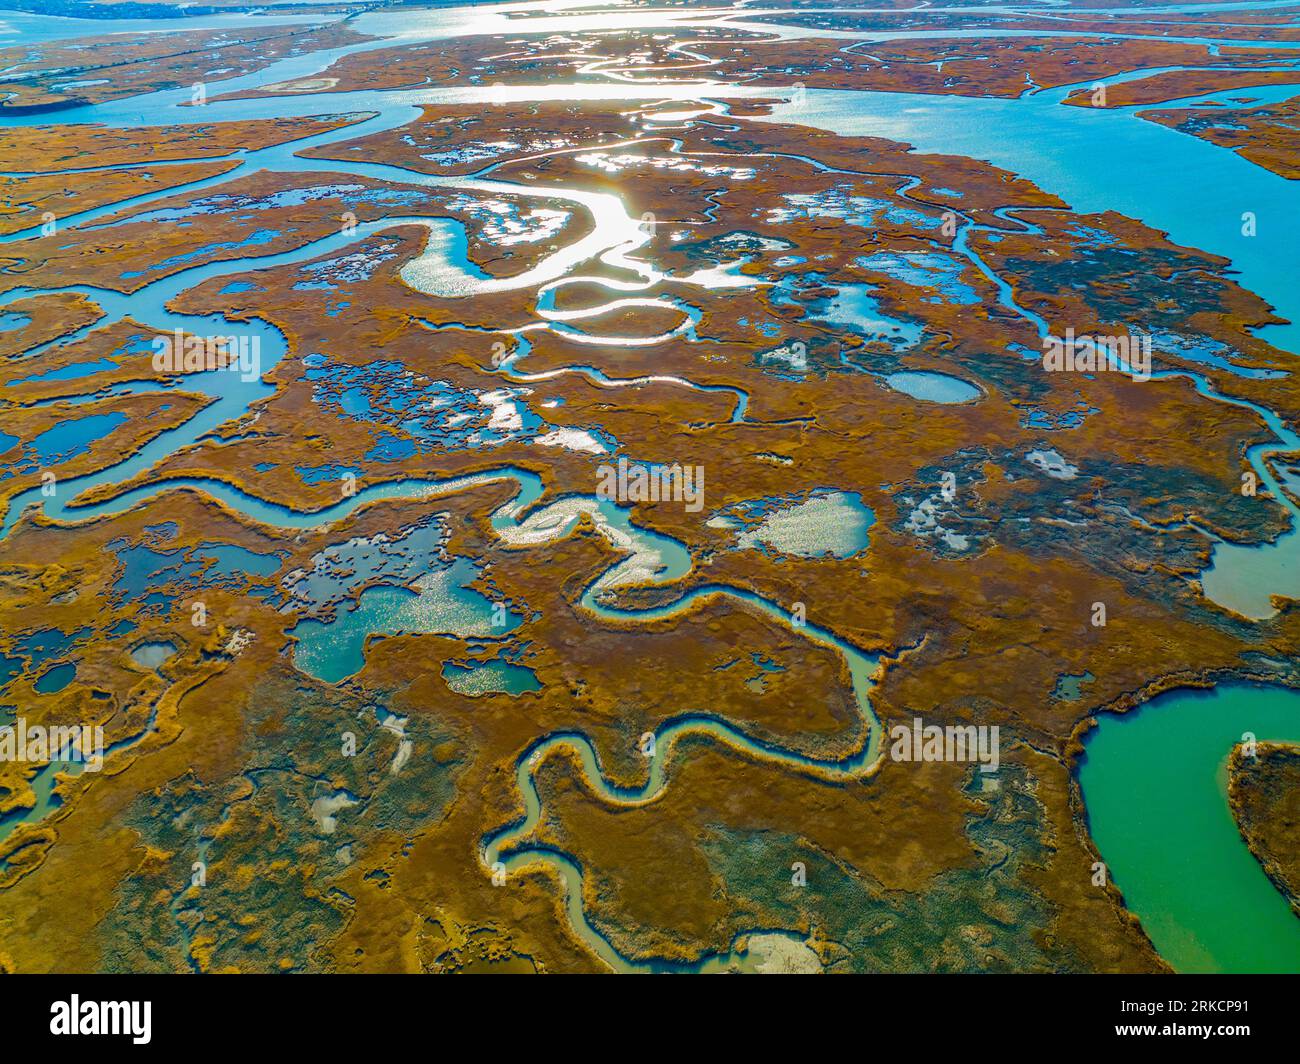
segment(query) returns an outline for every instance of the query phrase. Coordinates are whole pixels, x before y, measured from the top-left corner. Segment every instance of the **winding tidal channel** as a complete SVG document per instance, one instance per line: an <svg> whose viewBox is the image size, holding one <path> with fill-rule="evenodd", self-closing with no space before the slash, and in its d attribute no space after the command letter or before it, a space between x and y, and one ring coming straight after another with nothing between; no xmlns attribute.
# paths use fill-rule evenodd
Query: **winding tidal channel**
<svg viewBox="0 0 1300 1064"><path fill-rule="evenodd" d="M251 333L259 339L264 374L287 354L287 340L271 322L184 314L169 308L180 295L211 279L253 273L341 251L398 224L426 227L428 243L401 271L408 286L434 296L464 298L504 290L535 292L537 325L596 343L613 341L583 333L582 321L622 306L676 306L688 331L699 311L654 293L666 277L635 255L648 239L617 194L580 189L535 188L493 176L491 165L471 177L437 177L371 161L303 159L302 150L397 128L415 120L425 104L554 99L699 100L719 96L785 98L789 92L707 80L690 83L629 82L611 75L607 83L298 94L208 102L197 115L184 88L61 112L58 123L96 123L119 129L331 114L368 114L363 121L265 149L238 152L238 166L221 176L130 198L61 220L66 227L91 225L126 208L140 211L180 193L198 194L257 172L343 174L488 197L505 194L571 203L594 219L592 231L509 280L483 277L468 259L456 223L443 217L389 217L278 254L240 258L183 269L128 295L84 285L67 286L103 309L104 318L53 343L64 343L127 317L162 332ZM862 723L856 749L840 760L824 760L758 741L719 717L680 714L659 731L643 785L628 789L609 782L587 737L569 732L542 736L520 755L515 773L523 817L493 830L481 842L484 875L546 862L561 880L573 928L600 958L617 970L673 970L667 962L624 958L589 921L582 905L582 868L570 856L529 843L543 812L534 774L556 750L576 753L591 791L610 806L649 804L671 783L673 755L683 737L702 734L756 758L836 781L864 778L881 763L881 729L870 702L872 680L883 660L746 589L708 583L652 610L618 609L608 594L633 583L673 586L691 573L691 556L681 543L633 524L627 510L589 495L547 499L535 473L507 465L452 479L402 479L374 485L324 510L295 512L215 479L149 479L150 468L265 401L275 390L263 380L216 370L185 377L182 390L212 399L200 412L107 469L64 481L53 499L34 488L14 498L0 525L0 539L35 509L61 523L89 522L126 511L171 491L203 492L249 521L284 529L321 528L386 500L442 497L493 480L513 483L515 496L492 516L492 527L505 546L523 550L561 538L586 514L624 557L588 586L581 603L597 620L659 622L717 598L766 616L842 656ZM1229 257L1240 283L1270 302L1281 316L1300 323L1300 183L1287 181L1222 148L1135 117L1134 110L1061 107L1061 88L1005 99L836 90L811 90L797 112L779 102L769 119L813 125L844 135L874 135L992 162L1027 178L1081 211L1114 210L1169 233L1172 241ZM1235 831L1216 777L1235 737L1294 740L1300 735L1300 696L1259 688L1234 688L1215 702L1167 697L1125 718L1105 714L1090 740L1081 778L1094 840L1159 951L1178 969L1300 970L1300 928ZM521 27L501 8L371 13L351 23L380 40L285 59L255 74L219 83L222 94L311 77L346 55L392 45L481 33L670 27L689 16L695 24L815 36L822 32L747 20L762 12L633 11L571 14L556 10ZM1219 542L1201 582L1205 596L1253 621L1272 616L1271 593L1300 597L1300 513L1277 483L1269 459L1300 450L1300 436L1270 408L1219 392L1201 374L1178 370L1205 398L1250 410L1275 439L1255 446L1248 457L1262 484L1288 508L1292 528L1272 544L1253 548ZM638 282L603 282L609 301L579 315L556 310L555 291L603 263ZM1047 335L1048 323L1017 305L1009 285L969 245L970 221L953 246L998 287L1002 306ZM543 375L575 373L606 389L651 380L704 391L720 389L668 374L618 380L580 361ZM513 353L496 370L506 381L527 382L528 338L517 332ZM1189 902L1181 878L1205 874L1219 884L1217 907ZM159 390L159 385L132 381L100 390L89 376L84 394L70 401ZM1300 326L1271 326L1262 334L1285 351L1300 352ZM708 272L672 281L706 287L758 281ZM721 969L745 963L741 950L706 958L694 969ZM1163 842L1177 838L1196 853L1174 869ZM1245 241L1235 220L1247 209L1257 215L1260 237ZM1250 90L1257 103L1288 97L1295 86ZM733 396L732 420L747 419L747 394L724 388ZM1009 231L1033 226L1031 213L1004 216ZM0 119L4 125L45 125L49 115ZM854 31L853 39L931 36L921 31L879 35ZM17 289L0 299L4 305L50 289ZM707 115L723 120L729 108L712 100ZM36 233L28 229L0 240L17 245ZM1162 159L1158 177L1138 160ZM1209 4L1197 10L1233 10L1234 4ZM978 37L1015 35L990 29Z"/></svg>

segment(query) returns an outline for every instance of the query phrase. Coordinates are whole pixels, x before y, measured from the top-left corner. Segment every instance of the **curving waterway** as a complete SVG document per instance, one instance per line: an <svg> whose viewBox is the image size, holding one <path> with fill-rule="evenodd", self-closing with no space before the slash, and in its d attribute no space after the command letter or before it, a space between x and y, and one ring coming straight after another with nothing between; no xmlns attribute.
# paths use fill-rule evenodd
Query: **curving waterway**
<svg viewBox="0 0 1300 1064"><path fill-rule="evenodd" d="M1180 972L1300 972L1300 921L1244 843L1227 801L1227 761L1232 748L1250 734L1261 740L1300 742L1300 693L1282 688L1232 684L1205 691L1180 690L1161 695L1137 710L1121 716L1110 715L1088 736L1080 776L1091 832L1113 878L1163 958Z"/></svg>

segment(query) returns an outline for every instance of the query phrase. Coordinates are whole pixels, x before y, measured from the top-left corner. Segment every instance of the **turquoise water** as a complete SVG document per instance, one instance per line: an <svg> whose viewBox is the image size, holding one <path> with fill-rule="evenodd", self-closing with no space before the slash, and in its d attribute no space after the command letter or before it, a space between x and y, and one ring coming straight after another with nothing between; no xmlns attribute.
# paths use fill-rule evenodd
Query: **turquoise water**
<svg viewBox="0 0 1300 1064"><path fill-rule="evenodd" d="M132 19L83 19L6 10L0 12L0 48L108 34L162 34L212 29L235 30L256 30L260 36L280 26L326 21L320 15L280 13L270 15L232 14L187 15L173 19L144 18Z"/></svg>
<svg viewBox="0 0 1300 1064"><path fill-rule="evenodd" d="M76 665L69 663L65 663L54 666L40 676L33 685L35 690L41 693L49 694L56 693L62 690L76 677Z"/></svg>
<svg viewBox="0 0 1300 1064"><path fill-rule="evenodd" d="M870 544L869 530L875 521L874 511L864 504L860 493L821 490L798 502L776 500L732 507L729 513L738 513L749 519L750 524L737 534L736 547L806 558L828 557L847 558L865 552Z"/></svg>
<svg viewBox="0 0 1300 1064"><path fill-rule="evenodd" d="M156 669L174 655L177 649L175 645L169 642L161 641L142 643L132 649L130 656L135 663L145 668Z"/></svg>
<svg viewBox="0 0 1300 1064"><path fill-rule="evenodd" d="M922 371L900 371L883 377L885 383L892 389L920 400L944 404L958 404L971 401L980 397L981 391L970 383L946 374Z"/></svg>
<svg viewBox="0 0 1300 1064"><path fill-rule="evenodd" d="M108 359L98 359L74 363L42 373L5 382L7 387L28 383L73 380L116 369L119 364Z"/></svg>
<svg viewBox="0 0 1300 1064"><path fill-rule="evenodd" d="M881 136L913 144L921 151L963 155L993 162L1035 182L1081 212L1117 211L1170 234L1174 242L1231 257L1241 285L1262 296L1292 322L1300 322L1300 240L1293 239L1300 191L1296 184L1205 141L1136 117L1137 108L1112 110L1058 105L1070 86L1015 99L822 90L808 90L801 105L777 105L770 120L810 124L848 135ZM1300 350L1300 330L1294 325L1265 328L1260 335L1291 350ZM1262 102L1296 95L1295 86L1251 89L1248 95ZM1242 215L1248 211L1256 215L1259 236L1242 236ZM1136 160L1160 160L1157 181L1150 165L1135 165Z"/></svg>
<svg viewBox="0 0 1300 1064"><path fill-rule="evenodd" d="M289 634L297 639L294 654L295 666L328 683L335 683L359 671L364 665L366 640L375 635L443 633L462 637L504 635L518 625L520 618L507 613L507 624L493 625L493 603L480 593L464 585L478 574L468 560L460 559L450 568L425 575L416 582L416 590L403 587L377 586L364 590L354 605L340 607L336 616L327 622L304 618Z"/></svg>
<svg viewBox="0 0 1300 1064"><path fill-rule="evenodd" d="M31 442L30 447L33 457L43 465L58 464L87 451L92 444L106 437L127 420L126 414L114 411L106 413L68 419L37 435Z"/></svg>
<svg viewBox="0 0 1300 1064"><path fill-rule="evenodd" d="M78 776L84 767L79 762L51 762L38 770L28 782L36 798L33 808L13 811L0 816L0 843L22 824L38 822L59 807L60 800L55 791L59 774Z"/></svg>
<svg viewBox="0 0 1300 1064"><path fill-rule="evenodd" d="M1121 715L1103 714L1085 741L1086 753L1079 772L1091 833L1116 885L1163 957L1179 972L1300 972L1300 922L1243 842L1227 801L1226 759L1247 731L1260 740L1300 742L1300 694L1280 688L1227 684L1208 693L1182 690L1162 695L1140 710Z"/></svg>
<svg viewBox="0 0 1300 1064"><path fill-rule="evenodd" d="M532 669L501 660L491 660L463 665L452 662L445 663L442 672L449 688L461 694L473 696L496 693L515 695L540 690L541 685Z"/></svg>

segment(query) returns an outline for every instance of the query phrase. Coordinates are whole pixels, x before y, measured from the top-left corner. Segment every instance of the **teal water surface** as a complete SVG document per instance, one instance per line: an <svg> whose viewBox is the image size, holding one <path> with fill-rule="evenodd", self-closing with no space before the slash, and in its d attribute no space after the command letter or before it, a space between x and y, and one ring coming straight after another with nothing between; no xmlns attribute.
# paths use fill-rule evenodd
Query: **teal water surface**
<svg viewBox="0 0 1300 1064"><path fill-rule="evenodd" d="M1094 840L1110 875L1163 958L1178 972L1300 972L1300 922L1242 840L1227 801L1227 757L1246 732L1264 740L1300 742L1300 693L1276 687L1235 684L1218 687L1209 692L1180 690L1160 696L1141 709L1124 715L1105 714L1089 737L1079 775Z"/></svg>

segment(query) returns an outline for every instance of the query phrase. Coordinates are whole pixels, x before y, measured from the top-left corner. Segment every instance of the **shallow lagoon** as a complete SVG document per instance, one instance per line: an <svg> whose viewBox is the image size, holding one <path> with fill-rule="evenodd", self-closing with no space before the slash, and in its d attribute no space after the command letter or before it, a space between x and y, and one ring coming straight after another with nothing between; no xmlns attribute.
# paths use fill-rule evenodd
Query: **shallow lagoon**
<svg viewBox="0 0 1300 1064"><path fill-rule="evenodd" d="M866 551L870 542L868 532L876 517L857 492L817 491L800 501L781 504L781 500L767 500L732 508L754 523L738 532L736 547L806 558L828 557L847 558ZM736 519L724 516L711 522L719 527L729 527Z"/></svg>
<svg viewBox="0 0 1300 1064"><path fill-rule="evenodd" d="M156 669L174 655L176 651L176 646L170 642L161 641L142 643L133 648L130 656L134 662L144 668Z"/></svg>
<svg viewBox="0 0 1300 1064"><path fill-rule="evenodd" d="M468 562L461 560L447 569L428 573L416 582L417 591L406 587L376 586L364 590L354 604L340 607L332 621L302 620L291 632L298 640L294 650L294 665L327 683L335 683L361 670L365 663L364 646L371 635L438 633L462 636L504 635L519 623L519 617L506 613L506 625L493 626L493 602L464 585L477 574Z"/></svg>
<svg viewBox="0 0 1300 1064"><path fill-rule="evenodd" d="M462 695L475 696L497 693L505 693L514 696L527 692L541 690L541 685L532 669L501 660L490 660L481 662L471 662L466 665L449 662L444 665L442 674L449 688Z"/></svg>
<svg viewBox="0 0 1300 1064"><path fill-rule="evenodd" d="M1226 762L1231 749L1248 731L1261 740L1300 742L1300 693L1273 687L1228 684L1208 692L1181 690L1159 696L1145 707L1124 715L1104 714L1085 741L1086 753L1079 772L1091 833L1114 881L1162 956L1179 972L1300 972L1300 922L1244 844L1228 804Z"/></svg>
<svg viewBox="0 0 1300 1064"><path fill-rule="evenodd" d="M919 400L943 404L960 404L979 398L981 393L978 388L958 378L946 374L924 371L900 371L883 377L884 382L892 389Z"/></svg>

